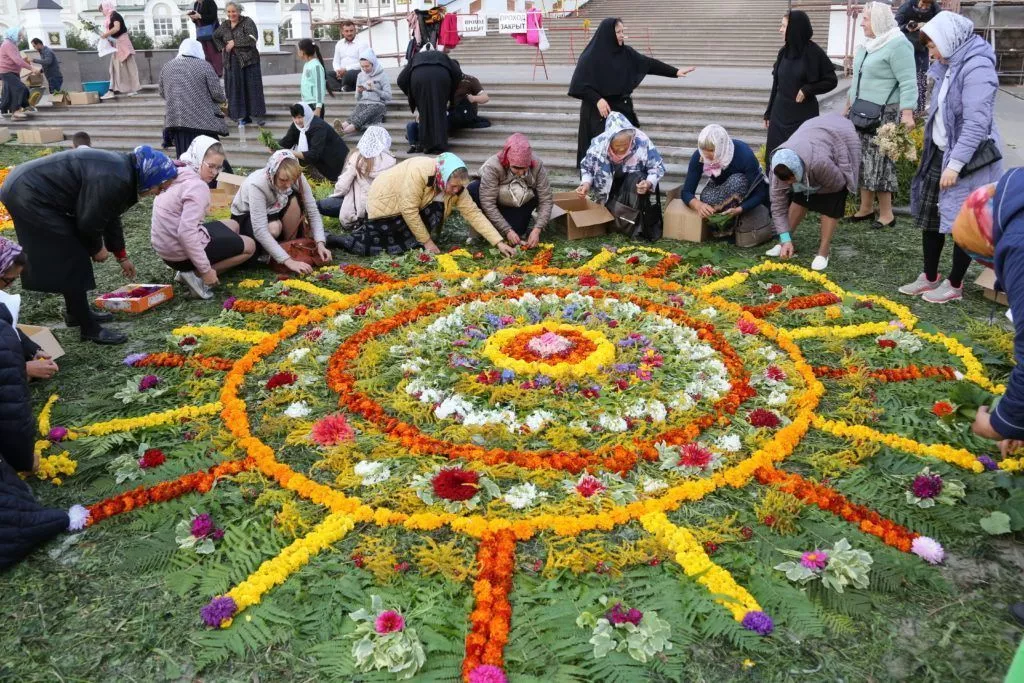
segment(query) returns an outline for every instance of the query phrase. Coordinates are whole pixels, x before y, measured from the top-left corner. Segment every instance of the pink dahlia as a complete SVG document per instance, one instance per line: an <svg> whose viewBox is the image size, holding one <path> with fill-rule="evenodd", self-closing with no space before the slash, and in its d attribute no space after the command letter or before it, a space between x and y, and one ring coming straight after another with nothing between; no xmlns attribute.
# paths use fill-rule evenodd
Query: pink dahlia
<svg viewBox="0 0 1024 683"><path fill-rule="evenodd" d="M405 627L405 621L403 616L396 611L392 610L382 612L378 615L375 621L375 629L378 634L384 634L402 631Z"/></svg>
<svg viewBox="0 0 1024 683"><path fill-rule="evenodd" d="M712 462L713 456L712 452L708 449L696 443L688 443L680 447L680 455L677 466L682 467L691 467L705 469Z"/></svg>
<svg viewBox="0 0 1024 683"><path fill-rule="evenodd" d="M931 564L937 564L942 562L944 558L944 550L941 544L932 538L924 536L918 536L912 541L911 550L912 552Z"/></svg>
<svg viewBox="0 0 1024 683"><path fill-rule="evenodd" d="M337 414L324 417L313 425L311 436L313 441L320 446L333 446L354 440L355 432L343 415Z"/></svg>
<svg viewBox="0 0 1024 683"><path fill-rule="evenodd" d="M741 319L736 322L736 327L742 334L749 335L753 335L758 333L758 328L756 324L746 319Z"/></svg>
<svg viewBox="0 0 1024 683"><path fill-rule="evenodd" d="M575 487L578 493L585 498L589 498L606 490L606 486L598 479L592 475L584 474L579 480Z"/></svg>
<svg viewBox="0 0 1024 683"><path fill-rule="evenodd" d="M800 562L806 568L816 571L824 570L828 563L829 558L827 552L818 549L803 553Z"/></svg>
<svg viewBox="0 0 1024 683"><path fill-rule="evenodd" d="M47 435L47 439L52 442L62 442L68 435L68 429L62 426L54 426L49 431Z"/></svg>
<svg viewBox="0 0 1024 683"><path fill-rule="evenodd" d="M503 670L497 666L484 664L478 666L471 671L468 677L469 683L507 683L508 679Z"/></svg>

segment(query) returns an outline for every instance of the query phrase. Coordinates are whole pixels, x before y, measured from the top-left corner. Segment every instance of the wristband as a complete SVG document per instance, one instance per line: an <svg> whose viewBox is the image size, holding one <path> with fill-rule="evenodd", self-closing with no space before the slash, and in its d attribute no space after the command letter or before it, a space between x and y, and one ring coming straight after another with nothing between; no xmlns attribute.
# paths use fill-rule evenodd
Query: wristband
<svg viewBox="0 0 1024 683"><path fill-rule="evenodd" d="M780 243L783 244L790 243L792 240L790 233L787 231L779 235Z"/></svg>
<svg viewBox="0 0 1024 683"><path fill-rule="evenodd" d="M117 251L113 252L115 258L119 261L126 259L128 256L125 248Z"/></svg>

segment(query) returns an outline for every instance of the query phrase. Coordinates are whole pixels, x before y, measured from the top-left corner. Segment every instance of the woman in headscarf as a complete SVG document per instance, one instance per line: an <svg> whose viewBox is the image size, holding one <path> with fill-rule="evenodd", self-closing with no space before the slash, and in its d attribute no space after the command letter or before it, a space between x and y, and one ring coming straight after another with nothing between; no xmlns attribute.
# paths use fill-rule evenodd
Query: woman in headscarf
<svg viewBox="0 0 1024 683"><path fill-rule="evenodd" d="M323 225L311 187L303 175L299 161L291 151L279 150L272 154L265 168L252 172L239 189L231 205L231 217L240 227L240 234L254 239L258 248L269 255L276 262L296 274L303 275L312 272L313 266L292 258L279 243L307 236L315 240L318 259L328 263L333 256L327 247ZM308 224L311 235L302 235L304 223Z"/></svg>
<svg viewBox="0 0 1024 683"><path fill-rule="evenodd" d="M853 76L846 107L847 115L856 99L860 99L884 107L881 121L882 125L899 121L910 130L916 126L913 114L918 102L917 85L913 48L896 25L891 6L878 0L864 4L861 24L868 40L855 56ZM860 174L860 208L847 219L851 222L861 222L875 219L871 227L877 229L893 226L895 222L892 206L892 194L898 190L895 162L883 153L875 141L876 130L860 130L862 155ZM878 204L877 220L874 207L876 196Z"/></svg>
<svg viewBox="0 0 1024 683"><path fill-rule="evenodd" d="M684 185L681 191L681 200L705 219L716 213L737 216L758 206L768 204L768 187L755 154L745 142L732 138L721 125L713 124L704 128L698 136L698 149L691 157ZM696 193L701 178L708 179L698 198Z"/></svg>
<svg viewBox="0 0 1024 683"><path fill-rule="evenodd" d="M428 153L445 151L448 146L448 109L454 106L456 91L463 75L458 63L439 50L421 50L407 64L397 79L398 86L407 96L410 109L418 120L418 138L413 151Z"/></svg>
<svg viewBox="0 0 1024 683"><path fill-rule="evenodd" d="M249 124L255 121L261 127L265 124L266 109L259 52L257 48L258 29L252 18L242 15L242 7L233 0L226 4L226 18L214 32L213 41L224 57L224 80L229 106L229 116L240 123Z"/></svg>
<svg viewBox="0 0 1024 683"><path fill-rule="evenodd" d="M922 232L924 270L915 281L898 288L902 294L921 297L929 303L944 303L961 299L964 276L970 264L970 257L955 243L950 274L944 281L938 271L944 244L962 204L974 189L996 181L1002 173L1002 162L995 158L1000 143L994 119L994 106L999 83L994 50L984 39L975 35L973 22L961 15L943 11L922 27L920 33L935 61L930 72L938 90L931 103L925 131L925 149L911 188L911 209ZM983 155L990 163L976 169Z"/></svg>
<svg viewBox="0 0 1024 683"><path fill-rule="evenodd" d="M27 257L20 245L4 238L0 238L0 320L17 328L21 305L21 294L9 294L5 290L18 280L27 262ZM17 332L21 342L26 372L29 379L50 379L59 369L58 365L27 335L18 328Z"/></svg>
<svg viewBox="0 0 1024 683"><path fill-rule="evenodd" d="M388 103L392 101L392 89L384 69L372 49L366 48L360 54L360 71L357 77L356 96L356 106L346 121L334 120L334 128L343 134L349 134L384 121Z"/></svg>
<svg viewBox="0 0 1024 683"><path fill-rule="evenodd" d="M119 94L134 96L141 87L135 57L135 51L124 19L115 9L117 3L113 0L104 0L99 6L105 18L105 30L101 35L101 39L108 39L116 48L116 52L112 54L109 68L110 78L110 90L101 98L106 99L112 98Z"/></svg>
<svg viewBox="0 0 1024 683"><path fill-rule="evenodd" d="M793 10L783 17L779 32L784 36L785 44L779 51L773 69L773 80L771 93L764 118L767 135L765 161L766 167L773 152L782 142L790 137L802 123L819 115L818 97L835 89L839 85L834 65L822 48L812 41L813 29L808 15L804 11Z"/></svg>
<svg viewBox="0 0 1024 683"><path fill-rule="evenodd" d="M925 112L927 101L927 73L929 66L929 57L928 50L919 39L919 28L935 17L940 10L939 3L935 0L906 0L899 8L895 15L895 20L900 29L914 47L918 90L918 107L914 114L919 116Z"/></svg>
<svg viewBox="0 0 1024 683"><path fill-rule="evenodd" d="M607 118L604 132L594 138L580 166L582 183L575 191L584 196L594 189L600 203L606 204L622 195L632 193L627 183L634 183L636 194L643 195L655 190L666 171L662 157L649 137L633 125L623 113L613 112Z"/></svg>
<svg viewBox="0 0 1024 683"><path fill-rule="evenodd" d="M218 275L249 260L255 253L254 239L239 234L240 226L233 220L222 220L203 223L210 206L210 187L225 164L225 152L219 141L207 136L197 136L181 159L186 165L178 170L177 179L153 203L151 229L151 242L158 256L176 272L175 280L184 284L199 298L210 299L213 294L210 288L218 284Z"/></svg>
<svg viewBox="0 0 1024 683"><path fill-rule="evenodd" d="M691 72L693 68L678 69L655 59L643 55L625 44L625 27L619 18L607 18L602 21L580 57L572 77L568 95L581 101L576 165L582 161L593 139L605 130L605 121L613 111L622 113L635 128L640 126L631 97L633 92L648 74L673 78L682 77Z"/></svg>
<svg viewBox="0 0 1024 683"><path fill-rule="evenodd" d="M126 255L121 216L144 196L157 196L178 176L174 164L166 155L147 146L141 146L127 154L83 148L38 159L15 167L0 188L0 200L7 208L13 220L18 239L28 257L28 267L22 277L24 289L63 294L67 309L66 322L71 326L81 326L81 339L103 344L124 343L128 336L100 326L112 316L93 312L89 307L87 293L96 286L91 262L103 263L113 252L127 280L136 277L135 267Z"/></svg>
<svg viewBox="0 0 1024 683"><path fill-rule="evenodd" d="M159 76L159 94L166 102L164 118L164 137L174 146L179 159L187 151L197 136L205 136L218 140L229 132L220 107L226 100L223 88L212 65L205 60L202 46L195 39L185 39L179 47L177 58L171 60L162 67ZM225 170L230 173L232 168L225 162Z"/></svg>
<svg viewBox="0 0 1024 683"><path fill-rule="evenodd" d="M292 150L295 157L305 165L312 167L325 178L333 182L337 181L349 152L348 147L331 125L327 124L321 117L316 116L312 108L304 102L293 104L290 110L293 122L284 136L279 141L280 148Z"/></svg>
<svg viewBox="0 0 1024 683"><path fill-rule="evenodd" d="M349 156L332 195L318 202L318 208L321 214L338 218L342 226L350 226L367 217L367 201L370 188L374 180L384 172L396 165L397 161L390 151L392 140L387 130L380 126L369 126L359 140L356 153ZM328 246L335 246L331 236L327 237Z"/></svg>
<svg viewBox="0 0 1024 683"><path fill-rule="evenodd" d="M472 182L468 187L469 194L491 222L510 244L518 245L522 242L530 249L539 243L543 229L548 225L553 207L553 195L543 162L534 155L529 139L521 133L515 133L508 138L502 151L488 158L480 168L480 179ZM530 219L536 209L538 215L530 227Z"/></svg>
<svg viewBox="0 0 1024 683"><path fill-rule="evenodd" d="M2 84L2 97L0 97L0 112L5 114L10 113L12 120L18 121L28 119L25 109L30 106L28 89L22 82L20 76L21 70L27 68L37 70L36 66L22 56L18 46L22 30L20 26L15 26L6 30L0 50L0 84Z"/></svg>
<svg viewBox="0 0 1024 683"><path fill-rule="evenodd" d="M454 154L444 153L436 157L419 156L408 159L381 174L371 185L368 197L368 221L360 225L350 234L339 236L337 245L354 254L372 256L382 253L397 254L421 247L432 254L441 253L431 236L438 233L453 209L457 209L472 229L507 256L514 254L514 250L491 224L464 189L469 182L469 175L463 161Z"/></svg>

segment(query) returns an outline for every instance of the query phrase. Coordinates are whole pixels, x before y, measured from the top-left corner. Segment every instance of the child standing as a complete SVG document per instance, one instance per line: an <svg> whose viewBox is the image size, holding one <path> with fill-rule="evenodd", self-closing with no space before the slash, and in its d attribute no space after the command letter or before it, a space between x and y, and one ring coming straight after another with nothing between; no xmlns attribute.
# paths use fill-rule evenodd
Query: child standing
<svg viewBox="0 0 1024 683"><path fill-rule="evenodd" d="M325 110L324 103L324 95L326 90L333 98L334 94L327 84L324 64L319 47L313 40L307 38L299 41L298 46L298 56L305 63L303 68L300 86L301 100L307 103L317 116L323 119Z"/></svg>

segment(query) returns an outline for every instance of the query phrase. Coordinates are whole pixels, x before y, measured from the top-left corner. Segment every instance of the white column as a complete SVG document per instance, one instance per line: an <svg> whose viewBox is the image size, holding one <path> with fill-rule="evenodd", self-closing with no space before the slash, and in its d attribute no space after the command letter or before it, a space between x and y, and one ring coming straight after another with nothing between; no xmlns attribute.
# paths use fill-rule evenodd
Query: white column
<svg viewBox="0 0 1024 683"><path fill-rule="evenodd" d="M293 40L297 40L313 37L310 6L302 2L299 2L291 7L288 13L290 18L291 32L291 36Z"/></svg>
<svg viewBox="0 0 1024 683"><path fill-rule="evenodd" d="M42 40L45 46L53 48L66 48L66 42L65 28L61 18L62 6L53 0L29 0L20 9L20 14L25 33L26 40L30 42L36 38Z"/></svg>
<svg viewBox="0 0 1024 683"><path fill-rule="evenodd" d="M278 0L249 0L244 3L246 15L252 18L256 25L259 33L256 37L258 50L262 52L280 52L279 37L279 29L282 18L280 6Z"/></svg>

